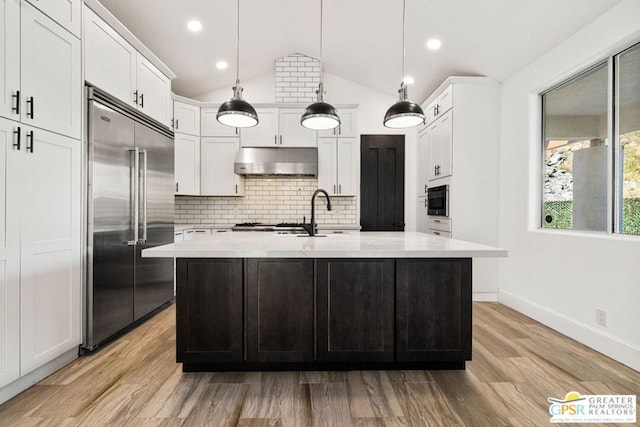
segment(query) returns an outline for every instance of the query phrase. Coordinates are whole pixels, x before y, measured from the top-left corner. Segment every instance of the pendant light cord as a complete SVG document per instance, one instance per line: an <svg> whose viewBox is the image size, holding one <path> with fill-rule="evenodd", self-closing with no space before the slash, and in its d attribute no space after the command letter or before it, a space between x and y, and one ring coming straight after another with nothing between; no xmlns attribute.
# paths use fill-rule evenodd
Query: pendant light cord
<svg viewBox="0 0 640 427"><path fill-rule="evenodd" d="M240 24L240 0L237 0L237 10L236 41L236 49L237 47L236 56L236 85L240 84L239 83L239 46L240 32L239 28Z"/></svg>
<svg viewBox="0 0 640 427"><path fill-rule="evenodd" d="M320 83L322 83L323 79L323 0L321 0L320 3L320 57L320 74L319 72L320 79Z"/></svg>
<svg viewBox="0 0 640 427"><path fill-rule="evenodd" d="M403 31L402 38L402 73L401 80L403 84L404 82L405 68L405 35L406 29L405 29L406 7L406 0L403 0L403 9L402 30Z"/></svg>

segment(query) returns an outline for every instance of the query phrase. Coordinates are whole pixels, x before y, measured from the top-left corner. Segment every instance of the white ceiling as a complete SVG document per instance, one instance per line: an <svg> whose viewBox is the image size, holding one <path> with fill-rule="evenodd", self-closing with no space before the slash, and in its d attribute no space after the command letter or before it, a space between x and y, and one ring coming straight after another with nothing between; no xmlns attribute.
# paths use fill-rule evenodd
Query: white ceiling
<svg viewBox="0 0 640 427"><path fill-rule="evenodd" d="M411 99L421 102L449 75L486 75L501 82L527 65L621 0L407 0L406 74L416 79L409 91ZM175 93L191 97L231 85L235 79L235 44L236 0L100 0L110 11L178 75L172 85ZM402 0L324 0L324 71L394 95L401 79ZM274 59L293 53L319 57L319 0L240 0L240 77L242 81L272 72ZM425 49L426 40L435 37L442 39L442 48L435 53ZM192 18L204 23L200 33L188 32L186 24ZM214 67L219 59L227 60L231 66L222 72ZM331 88L325 87L329 103Z"/></svg>

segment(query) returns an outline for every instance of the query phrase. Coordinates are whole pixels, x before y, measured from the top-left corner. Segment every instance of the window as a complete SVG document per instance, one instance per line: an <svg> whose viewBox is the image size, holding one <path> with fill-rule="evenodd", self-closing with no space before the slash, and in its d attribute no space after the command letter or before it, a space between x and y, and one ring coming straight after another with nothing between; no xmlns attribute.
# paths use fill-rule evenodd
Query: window
<svg viewBox="0 0 640 427"><path fill-rule="evenodd" d="M622 233L640 235L640 48L639 44L591 68L542 94L543 122L543 148L542 227L549 228Z"/></svg>

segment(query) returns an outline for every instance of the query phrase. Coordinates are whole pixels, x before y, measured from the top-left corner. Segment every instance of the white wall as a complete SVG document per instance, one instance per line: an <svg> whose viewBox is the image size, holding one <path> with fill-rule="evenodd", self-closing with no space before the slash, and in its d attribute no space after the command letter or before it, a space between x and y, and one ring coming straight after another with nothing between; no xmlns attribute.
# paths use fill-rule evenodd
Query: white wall
<svg viewBox="0 0 640 427"><path fill-rule="evenodd" d="M389 93L383 93L360 84L325 72L323 76L325 92L325 101L334 105L345 104L358 104L357 113L357 134L405 134L405 231L416 231L416 196L416 154L417 135L415 127L403 131L390 129L383 126L383 118L386 111L397 99L397 91L399 83L389 82ZM264 103L275 103L275 75L271 73L262 77L240 82L244 89L243 98L253 104ZM206 93L196 97L199 101L212 102L223 102L232 96L232 88L225 88ZM359 161L355 172L359 179ZM358 210L358 223L360 216Z"/></svg>
<svg viewBox="0 0 640 427"><path fill-rule="evenodd" d="M625 0L529 66L503 83L501 139L501 210L500 245L509 250L509 257L500 263L500 301L640 371L640 237L630 237L538 230L540 182L540 109L537 93L640 39L640 1ZM596 306L607 311L607 327L596 326L595 315Z"/></svg>

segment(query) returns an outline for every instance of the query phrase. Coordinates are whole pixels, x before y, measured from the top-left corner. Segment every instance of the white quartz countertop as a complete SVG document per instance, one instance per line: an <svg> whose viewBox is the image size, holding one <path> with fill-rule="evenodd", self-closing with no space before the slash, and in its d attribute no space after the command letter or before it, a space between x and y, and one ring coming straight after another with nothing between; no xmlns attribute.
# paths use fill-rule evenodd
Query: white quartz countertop
<svg viewBox="0 0 640 427"><path fill-rule="evenodd" d="M343 234L330 234L323 237L311 237L304 235L248 232L238 233L216 233L209 237L201 240L179 242L143 250L142 257L209 258L391 258L434 258L507 257L507 251L500 248L416 232L351 232Z"/></svg>

